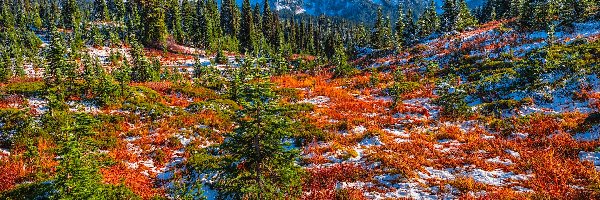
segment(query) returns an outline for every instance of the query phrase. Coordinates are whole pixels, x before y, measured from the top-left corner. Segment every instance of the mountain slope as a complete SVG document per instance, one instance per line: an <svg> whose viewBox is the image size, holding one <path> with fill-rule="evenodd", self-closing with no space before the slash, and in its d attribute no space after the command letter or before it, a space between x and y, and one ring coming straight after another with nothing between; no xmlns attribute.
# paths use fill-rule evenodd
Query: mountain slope
<svg viewBox="0 0 600 200"><path fill-rule="evenodd" d="M395 15L399 4L403 4L405 8L411 8L416 11L419 12L425 9L429 4L431 0L334 0L336 1L328 0L268 0L273 8L283 13L300 14L307 14L315 16L324 15L344 18L355 21L368 22L372 22L379 8L383 8L384 13ZM483 5L484 0L467 0L467 4L472 8ZM434 0L439 13L441 11L441 7L443 4L443 0ZM264 0L251 0L251 4L262 4ZM237 0L241 4L242 0Z"/></svg>

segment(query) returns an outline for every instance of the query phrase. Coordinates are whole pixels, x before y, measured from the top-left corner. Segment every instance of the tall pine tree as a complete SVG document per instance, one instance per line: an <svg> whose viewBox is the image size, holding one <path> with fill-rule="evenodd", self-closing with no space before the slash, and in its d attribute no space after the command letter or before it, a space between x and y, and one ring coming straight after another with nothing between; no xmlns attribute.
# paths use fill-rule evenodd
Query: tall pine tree
<svg viewBox="0 0 600 200"><path fill-rule="evenodd" d="M256 34L255 33L252 9L249 0L245 0L243 1L242 10L242 18L240 28L239 40L240 42L240 49L241 53L245 53L254 51L255 42L255 38Z"/></svg>
<svg viewBox="0 0 600 200"><path fill-rule="evenodd" d="M404 39L403 39L407 45L410 45L414 43L417 39L417 25L414 19L414 15L413 11L410 7L407 11L406 17L404 18L405 22L404 21L405 26L403 34Z"/></svg>
<svg viewBox="0 0 600 200"><path fill-rule="evenodd" d="M78 22L80 22L81 14L79 10L79 7L76 1L77 0L65 0L63 1L62 10L62 22L65 28L72 28L77 25Z"/></svg>
<svg viewBox="0 0 600 200"><path fill-rule="evenodd" d="M59 32L55 29L52 33L52 38L51 47L49 52L47 56L48 64L44 74L45 76L45 80L47 85L52 86L59 84L65 81L66 77L65 72L68 64L66 59L67 53L64 40Z"/></svg>
<svg viewBox="0 0 600 200"><path fill-rule="evenodd" d="M455 31L456 27L456 23L458 19L459 11L459 9L456 0L444 0L442 8L443 12L441 16L441 30L445 32Z"/></svg>
<svg viewBox="0 0 600 200"><path fill-rule="evenodd" d="M151 65L150 61L145 57L142 45L137 42L133 37L130 42L131 44L130 54L132 58L132 67L130 76L132 81L137 82L144 82L157 80L158 78L159 71L155 70Z"/></svg>
<svg viewBox="0 0 600 200"><path fill-rule="evenodd" d="M455 29L459 31L462 31L470 27L475 27L473 26L477 25L477 21L471 12L467 5L466 0L459 0L460 2L458 7L459 11L457 20L455 25Z"/></svg>
<svg viewBox="0 0 600 200"><path fill-rule="evenodd" d="M144 32L145 37L144 40L147 45L156 46L160 48L165 48L168 34L165 19L165 11L163 3L165 3L161 0L143 0L144 15L143 19L145 27Z"/></svg>
<svg viewBox="0 0 600 200"><path fill-rule="evenodd" d="M106 0L94 0L94 20L99 21L106 21L110 18L109 13L108 6Z"/></svg>
<svg viewBox="0 0 600 200"><path fill-rule="evenodd" d="M234 0L222 0L221 3L221 12L220 16L221 16L220 21L222 29L223 29L223 33L228 36L234 36L235 34L235 13L234 9L237 9L237 5L236 7Z"/></svg>
<svg viewBox="0 0 600 200"><path fill-rule="evenodd" d="M243 108L236 113L235 121L238 125L233 132L229 133L223 144L219 148L224 161L218 169L221 173L216 184L222 198L227 199L291 199L298 198L302 195L300 178L302 172L300 166L294 163L299 159L299 151L287 149L284 140L292 136L294 129L291 125L293 122L287 113L291 112L278 102L278 97L272 89L273 85L268 80L268 75L260 70L265 63L256 63L251 59L247 59L242 69L237 71L234 76L237 83L232 86L232 96Z"/></svg>
<svg viewBox="0 0 600 200"><path fill-rule="evenodd" d="M125 21L126 11L125 2L122 0L113 0L112 3L113 1L112 9L113 19L118 22L123 22L124 19Z"/></svg>
<svg viewBox="0 0 600 200"><path fill-rule="evenodd" d="M424 38L438 31L439 27L440 21L439 17L437 15L435 2L432 0L429 5L427 9L425 11L419 18L418 23L417 21L419 32L419 37Z"/></svg>
<svg viewBox="0 0 600 200"><path fill-rule="evenodd" d="M382 10L380 7L377 13L377 17L374 26L371 37L371 42L374 48L380 49L385 47L385 37L384 33L385 25L385 20L383 16Z"/></svg>

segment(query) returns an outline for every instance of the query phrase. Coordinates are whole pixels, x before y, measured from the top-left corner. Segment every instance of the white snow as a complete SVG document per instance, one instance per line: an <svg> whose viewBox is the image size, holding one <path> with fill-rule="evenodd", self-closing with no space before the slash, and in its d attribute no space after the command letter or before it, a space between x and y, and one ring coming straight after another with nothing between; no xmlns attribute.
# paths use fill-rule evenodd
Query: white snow
<svg viewBox="0 0 600 200"><path fill-rule="evenodd" d="M425 167L426 173L422 172L417 172L420 178L425 179L434 179L447 180L451 180L455 179L455 175L452 173L456 170L452 169L438 170L431 167Z"/></svg>
<svg viewBox="0 0 600 200"><path fill-rule="evenodd" d="M3 155L8 156L12 155L11 154L9 150L7 149L0 148L0 159Z"/></svg>
<svg viewBox="0 0 600 200"><path fill-rule="evenodd" d="M128 142L132 142L140 139L142 138L139 136L129 136L124 139L124 140Z"/></svg>
<svg viewBox="0 0 600 200"><path fill-rule="evenodd" d="M323 105L329 102L330 100L330 98L325 96L319 96L309 99L305 99L299 102L302 103L309 103L315 105Z"/></svg>
<svg viewBox="0 0 600 200"><path fill-rule="evenodd" d="M515 174L512 172L505 172L500 169L497 169L493 171L487 171L477 168L469 172L463 173L464 176L473 178L476 181L484 184L496 186L503 186L507 184L507 182L512 180L517 181L529 180L529 175Z"/></svg>
<svg viewBox="0 0 600 200"><path fill-rule="evenodd" d="M29 107L34 108L37 113L42 114L46 113L49 110L48 105L48 100L40 98L34 97L30 97L32 98L28 98L27 101L29 103Z"/></svg>
<svg viewBox="0 0 600 200"><path fill-rule="evenodd" d="M385 144L380 140L379 136L375 136L373 137L368 137L363 139L359 144L363 146L380 146Z"/></svg>
<svg viewBox="0 0 600 200"><path fill-rule="evenodd" d="M579 158L581 159L579 160L592 162L595 167L596 165L596 169L600 171L600 152L590 152L580 151L579 154Z"/></svg>
<svg viewBox="0 0 600 200"><path fill-rule="evenodd" d="M506 150L504 151L513 157L518 158L520 158L520 154L518 152L508 149Z"/></svg>
<svg viewBox="0 0 600 200"><path fill-rule="evenodd" d="M511 137L517 139L515 138L523 139L527 138L529 135L528 133L524 133L519 132L511 134Z"/></svg>
<svg viewBox="0 0 600 200"><path fill-rule="evenodd" d="M70 101L66 103L68 104L70 108L68 109L72 112L78 112L93 113L97 113L101 112L101 111L98 106L93 104L92 102L86 101L77 102L75 101Z"/></svg>
<svg viewBox="0 0 600 200"><path fill-rule="evenodd" d="M494 163L498 164L507 165L505 166L511 165L514 163L509 159L502 159L498 156L499 157L489 158L491 159L486 159L486 162Z"/></svg>
<svg viewBox="0 0 600 200"><path fill-rule="evenodd" d="M600 125L595 125L587 131L582 133L578 133L573 136L574 138L575 139L581 141L594 141L600 139Z"/></svg>
<svg viewBox="0 0 600 200"><path fill-rule="evenodd" d="M412 182L401 182L399 183L395 183L391 185L390 191L382 193L374 192L367 192L364 194L366 198L379 200L382 199L402 199L406 198L411 199L427 200L431 200L440 199L437 195L430 193L432 192L427 191L428 189L422 187L420 183Z"/></svg>
<svg viewBox="0 0 600 200"><path fill-rule="evenodd" d="M407 138L411 137L410 136L410 134L406 133L404 130L392 129L383 129L383 131L393 134L395 136Z"/></svg>
<svg viewBox="0 0 600 200"><path fill-rule="evenodd" d="M361 134L367 131L367 130L364 126L360 125L362 126L357 126L353 128L352 132L356 133Z"/></svg>

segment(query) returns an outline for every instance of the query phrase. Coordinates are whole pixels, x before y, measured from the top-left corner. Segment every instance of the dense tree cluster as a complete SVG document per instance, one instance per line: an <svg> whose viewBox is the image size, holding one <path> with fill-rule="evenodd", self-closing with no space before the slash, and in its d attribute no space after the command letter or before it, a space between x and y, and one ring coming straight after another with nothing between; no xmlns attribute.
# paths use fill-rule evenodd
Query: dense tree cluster
<svg viewBox="0 0 600 200"><path fill-rule="evenodd" d="M134 40L141 43L145 46L166 49L168 45L174 43L206 49L210 52L226 51L274 58L298 53L324 56L332 60L339 42L345 50L340 52L349 53L356 47L388 48L409 45L433 34L465 29L476 25L476 21L467 7L465 1L449 0L444 2L442 15L437 15L435 1L431 1L425 10L416 12L410 7L399 7L396 15L388 16L380 10L373 24L364 24L326 17L294 16L287 18L281 18L278 12L272 11L268 1L252 6L249 1L244 1L240 8L233 0L224 0L220 3L216 0L172 0L168 1L150 0L105 0L83 1L69 0L57 1L27 0L2 2L2 40L6 45L1 49L5 58L0 66L4 78L22 74L23 59L34 59L35 50L41 43L34 33L48 32L55 27L64 35L64 46L71 51L69 56L79 59L79 51L87 44L96 46L119 45ZM573 11L574 17L591 12L590 9L579 10L576 6ZM498 16L504 16L503 9L497 9ZM7 60L6 58L16 58L16 60Z"/></svg>
<svg viewBox="0 0 600 200"><path fill-rule="evenodd" d="M600 6L598 1L590 0L502 0L491 0L486 2L483 6L475 10L477 18L482 22L499 19L518 18L518 25L525 29L549 29L551 25L557 23L568 28L573 26L573 23L580 22L599 17Z"/></svg>
<svg viewBox="0 0 600 200"><path fill-rule="evenodd" d="M599 16L597 3L589 0L576 1L572 0L551 1L539 0L492 0L472 12L468 7L465 0L445 0L441 6L441 13L436 12L437 5L431 0L425 8L416 10L411 7L405 7L401 3L394 15L389 15L380 9L372 24L359 23L322 16L316 17L301 15L282 18L279 13L272 10L268 1L251 6L250 1L243 1L241 7L234 0L181 0L160 1L156 0L105 0L83 1L72 0L56 1L28 0L2 1L2 23L0 41L4 44L0 51L2 55L0 62L0 79L5 80L13 76L24 75L23 63L29 62L41 66L45 63L38 55L37 47L43 44L35 34L44 36L49 41L53 40L51 31L57 29L63 38L63 45L66 49L65 58L79 59L81 55L80 51L85 45L104 46L108 45L139 44L148 47L167 49L171 45L176 43L204 49L211 53L226 51L276 59L294 54L311 54L332 62L334 58L350 56L335 56L340 53L349 54L357 47L368 47L379 49L409 46L428 37L455 31L463 31L477 26L478 22L499 19L517 17L518 26L528 29L550 29L550 25L570 27L574 23ZM142 68L147 71L148 67L140 67L134 64L134 71ZM134 81L153 80L149 79L134 77ZM144 74L147 72L131 72L135 74Z"/></svg>

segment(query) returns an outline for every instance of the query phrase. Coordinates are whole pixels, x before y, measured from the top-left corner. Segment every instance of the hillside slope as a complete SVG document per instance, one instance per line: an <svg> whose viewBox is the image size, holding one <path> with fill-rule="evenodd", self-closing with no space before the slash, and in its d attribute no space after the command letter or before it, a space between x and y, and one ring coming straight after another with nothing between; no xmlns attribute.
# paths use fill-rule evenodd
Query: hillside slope
<svg viewBox="0 0 600 200"><path fill-rule="evenodd" d="M283 13L306 14L314 16L325 15L335 17L339 17L356 21L372 23L378 9L382 8L385 14L386 13L394 15L397 13L398 5L401 4L406 8L411 8L419 13L429 6L430 0L338 0L334 1L328 0L270 0L271 6L275 9ZM468 0L467 4L472 8L483 5L486 0ZM441 12L441 6L443 5L443 1L439 0L435 0L435 3L439 12ZM262 4L265 2L261 0L252 0L251 4ZM242 0L237 1L241 5Z"/></svg>

